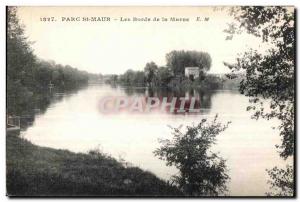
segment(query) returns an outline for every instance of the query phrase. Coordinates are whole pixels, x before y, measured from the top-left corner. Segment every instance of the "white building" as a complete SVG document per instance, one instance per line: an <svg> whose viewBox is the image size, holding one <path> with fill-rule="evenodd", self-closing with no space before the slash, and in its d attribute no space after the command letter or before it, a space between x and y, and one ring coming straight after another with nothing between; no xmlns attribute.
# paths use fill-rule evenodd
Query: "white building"
<svg viewBox="0 0 300 202"><path fill-rule="evenodd" d="M199 77L200 72L199 67L185 67L185 75L186 77L194 79Z"/></svg>

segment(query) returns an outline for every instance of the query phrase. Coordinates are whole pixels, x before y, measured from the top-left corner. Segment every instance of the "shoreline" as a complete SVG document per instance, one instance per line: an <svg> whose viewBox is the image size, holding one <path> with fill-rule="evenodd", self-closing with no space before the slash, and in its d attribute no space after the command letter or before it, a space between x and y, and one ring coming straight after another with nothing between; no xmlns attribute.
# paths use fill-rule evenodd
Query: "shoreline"
<svg viewBox="0 0 300 202"><path fill-rule="evenodd" d="M58 196L151 196L179 196L183 194L175 187L160 179L153 174L136 167L125 167L122 163L111 157L103 154L97 151L91 151L87 154L83 153L75 153L67 150L55 149L37 146L15 134L10 134L6 136L6 158L7 165L6 169L7 193L8 197L21 196L41 196L45 195Z"/></svg>

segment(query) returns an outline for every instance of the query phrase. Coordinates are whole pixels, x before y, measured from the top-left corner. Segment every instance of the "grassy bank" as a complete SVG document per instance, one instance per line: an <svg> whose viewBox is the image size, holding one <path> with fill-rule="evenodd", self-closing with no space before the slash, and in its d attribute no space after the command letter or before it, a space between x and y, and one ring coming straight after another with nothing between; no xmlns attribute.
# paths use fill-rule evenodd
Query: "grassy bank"
<svg viewBox="0 0 300 202"><path fill-rule="evenodd" d="M161 196L180 195L180 191L174 187L172 187L149 172L146 172L136 167L126 167L116 160L98 152L90 152L89 154L75 153L65 150L59 150L36 146L14 134L8 134L6 139L7 155L7 194L10 196L41 196L45 195L66 196L74 195L105 196Z"/></svg>

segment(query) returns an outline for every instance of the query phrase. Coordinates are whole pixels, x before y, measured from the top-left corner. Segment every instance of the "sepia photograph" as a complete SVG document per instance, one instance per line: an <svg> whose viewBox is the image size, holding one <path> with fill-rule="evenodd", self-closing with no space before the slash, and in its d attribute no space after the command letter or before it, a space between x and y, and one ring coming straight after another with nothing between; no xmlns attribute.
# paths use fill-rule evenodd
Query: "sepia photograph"
<svg viewBox="0 0 300 202"><path fill-rule="evenodd" d="M79 197L222 198L244 197L251 198L294 198L296 194L296 137L295 115L296 83L296 7L289 5L271 6L6 6L6 194L9 198L16 197Z"/></svg>

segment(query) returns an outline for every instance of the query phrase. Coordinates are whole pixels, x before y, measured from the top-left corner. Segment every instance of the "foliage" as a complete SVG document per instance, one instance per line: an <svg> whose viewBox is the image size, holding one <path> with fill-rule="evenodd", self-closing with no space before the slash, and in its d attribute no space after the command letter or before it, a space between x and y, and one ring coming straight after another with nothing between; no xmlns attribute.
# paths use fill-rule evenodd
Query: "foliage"
<svg viewBox="0 0 300 202"><path fill-rule="evenodd" d="M107 83L112 84L117 84L115 83L123 84L131 86L135 85L140 86L142 85L152 87L168 87L172 88L180 86L184 86L188 85L190 87L195 86L201 84L198 82L191 82L186 79L184 75L184 68L187 66L197 66L201 69L199 77L201 81L206 78L205 72L209 70L211 65L211 58L209 54L204 52L192 51L177 51L175 50L167 54L166 53L167 65L159 67L153 62L147 62L143 72L139 71L128 70L123 74L118 77L115 75L111 75L107 82ZM210 84L215 83L213 88L221 85L210 81L208 78L207 80L209 84L205 83L204 86L210 86ZM201 85L204 83L202 81Z"/></svg>
<svg viewBox="0 0 300 202"><path fill-rule="evenodd" d="M84 71L80 71L68 65L64 66L63 66L52 61L48 62L47 61L37 60L36 64L38 68L36 68L34 74L35 80L39 85L40 88L46 88L48 87L50 82L56 87L60 88L64 88L67 89L77 87L82 84L86 83L88 81L89 75L88 73Z"/></svg>
<svg viewBox="0 0 300 202"><path fill-rule="evenodd" d="M172 128L173 139L160 140L161 147L154 151L155 155L161 159L166 161L167 166L175 166L179 171L179 175L174 176L174 182L186 195L195 196L200 196L211 195L215 196L226 191L226 183L229 178L226 167L225 160L218 156L217 154L210 151L211 146L216 143L216 136L227 128L228 124L224 125L217 123L217 115L211 123L207 123L207 119L203 119L197 126L188 126L186 132L181 132L179 128Z"/></svg>
<svg viewBox="0 0 300 202"><path fill-rule="evenodd" d="M111 84L115 84L118 83L123 85L132 86L144 86L145 84L145 76L143 71L135 71L130 69L125 72L125 73L118 76L119 75L111 75L107 83Z"/></svg>
<svg viewBox="0 0 300 202"><path fill-rule="evenodd" d="M173 75L171 69L167 67L158 67L154 62L150 62L145 65L144 71L135 71L130 69L125 72L125 73L118 76L119 75L111 75L107 81L107 83L111 84L115 84L118 83L123 85L132 86L147 86L145 85L152 87L162 86L166 87L169 83L173 77Z"/></svg>
<svg viewBox="0 0 300 202"><path fill-rule="evenodd" d="M36 102L35 100L37 92L48 89L50 82L57 88L69 89L77 87L88 82L89 75L87 72L78 70L68 65L64 66L56 64L53 62L48 62L37 59L30 46L31 44L24 35L24 29L20 24L19 20L17 17L17 9L14 7L8 7L7 12L7 50L6 54L7 58L7 113L11 115L20 115L21 109L26 108L32 103L29 102Z"/></svg>
<svg viewBox="0 0 300 202"><path fill-rule="evenodd" d="M136 71L133 78L133 82L134 84L143 85L145 84L145 75L143 71Z"/></svg>
<svg viewBox="0 0 300 202"><path fill-rule="evenodd" d="M206 75L204 79L202 80L196 80L199 81L199 86L200 84L203 88L208 89L222 89L223 85L224 79L216 76L214 75Z"/></svg>
<svg viewBox="0 0 300 202"><path fill-rule="evenodd" d="M239 57L235 65L227 65L234 72L241 70L245 71L246 77L241 81L240 92L248 96L251 104L246 110L255 110L253 117L257 119L260 117L267 119L278 118L281 123L279 127L280 134L282 141L281 145L276 145L280 150L280 156L285 159L294 155L295 150L294 145L294 139L295 133L294 128L295 84L295 29L294 25L295 21L294 16L295 10L292 8L278 6L270 7L265 7L257 6L253 7L246 6L244 7L236 7L230 11L237 22L229 25L229 28L224 31L231 35L246 32L262 39L262 44L269 48L264 54L252 49L246 52ZM275 192L267 193L274 195L293 195L293 167L288 165L286 170L274 168L268 172L272 180L270 181L271 187ZM270 99L270 109L265 109L262 100Z"/></svg>
<svg viewBox="0 0 300 202"><path fill-rule="evenodd" d="M167 67L159 67L157 73L157 77L159 78L157 78L159 86L167 86L170 82L173 77L173 74L171 68Z"/></svg>
<svg viewBox="0 0 300 202"><path fill-rule="evenodd" d="M200 68L200 70L207 71L210 69L212 60L209 54L205 52L193 51L186 51L182 50L178 51L174 50L167 54L166 55L167 66L171 68L172 68L174 74L177 75L184 75L184 68L187 67L196 66Z"/></svg>
<svg viewBox="0 0 300 202"><path fill-rule="evenodd" d="M35 58L30 47L25 38L23 28L19 25L19 21L17 17L16 8L12 7L7 10L7 73L7 100L8 106L7 110L11 112L14 108L9 105L11 103L14 105L22 105L33 95L30 89L33 85L33 78L31 73L33 70Z"/></svg>
<svg viewBox="0 0 300 202"><path fill-rule="evenodd" d="M32 83L33 77L33 69L35 65L35 57L29 43L24 35L24 29L19 25L19 21L17 17L17 11L15 7L10 7L7 11L7 70L7 80L13 83L19 83L23 86L31 87L35 84Z"/></svg>
<svg viewBox="0 0 300 202"><path fill-rule="evenodd" d="M144 69L146 81L148 85L153 86L155 86L157 82L158 67L154 62L151 62L147 63Z"/></svg>
<svg viewBox="0 0 300 202"><path fill-rule="evenodd" d="M270 170L267 170L269 177L270 175L271 180L268 182L271 186L273 190L272 191L272 192L267 193L267 195L272 196L293 196L294 194L294 170L292 166L287 165L286 168L287 169L280 169L276 167Z"/></svg>
<svg viewBox="0 0 300 202"><path fill-rule="evenodd" d="M236 7L233 13L236 20L236 25L232 25L226 32L231 34L245 32L261 38L264 45L268 42L270 47L265 54L260 53L256 50L250 50L239 57L236 64L230 68L234 71L244 70L246 73L246 78L242 80L240 87L241 92L250 98L251 107L250 105L247 110L255 110L254 118L262 117L267 119L278 118L281 122L279 128L282 139L282 144L278 146L281 150L279 155L285 159L294 154L294 86L295 82L294 73L295 62L294 25L294 13L286 7L245 7ZM261 99L271 99L270 105L271 111L264 110Z"/></svg>

